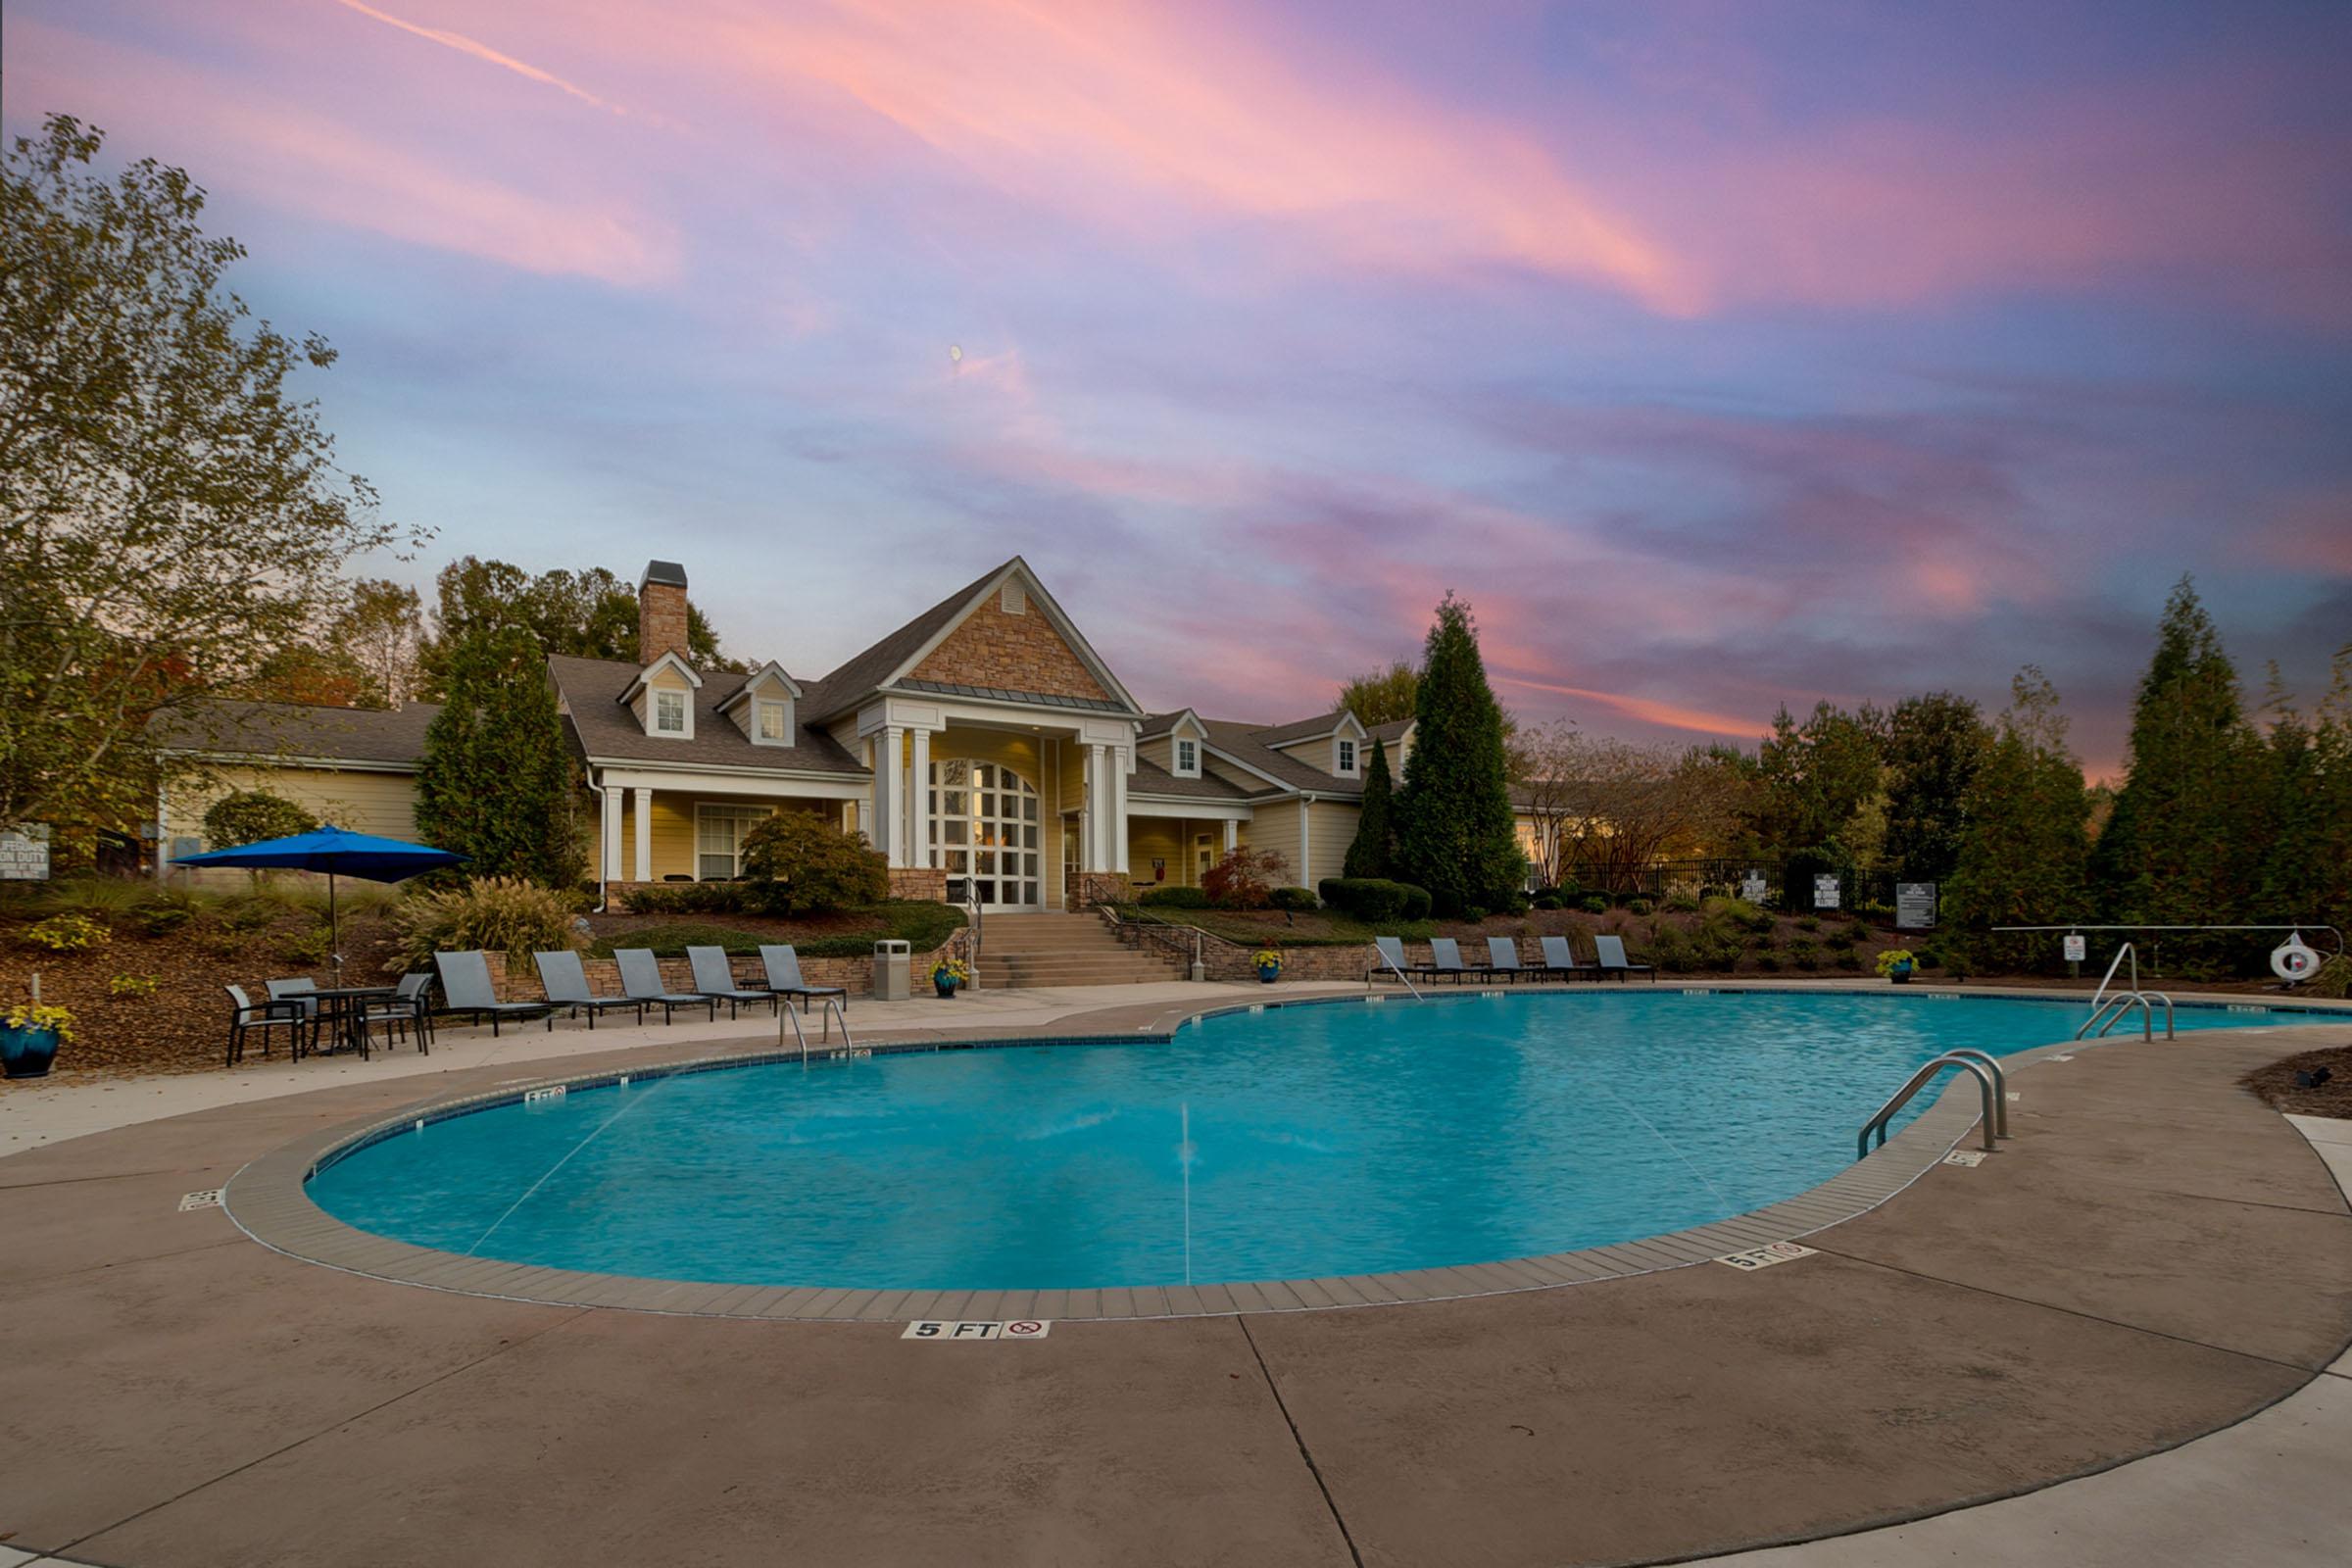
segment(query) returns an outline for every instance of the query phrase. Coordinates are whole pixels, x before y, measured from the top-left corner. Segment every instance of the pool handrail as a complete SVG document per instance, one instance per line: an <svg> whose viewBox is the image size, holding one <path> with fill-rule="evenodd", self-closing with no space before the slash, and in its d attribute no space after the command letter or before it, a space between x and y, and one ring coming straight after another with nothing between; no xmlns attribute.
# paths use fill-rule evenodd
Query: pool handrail
<svg viewBox="0 0 2352 1568"><path fill-rule="evenodd" d="M855 1050L855 1041L843 1007L837 998L828 996L822 999L823 1014L823 1028L820 1037L829 1047L831 1030L834 1020L839 1019L844 1035L844 1049ZM797 1039L803 1063L806 1066L809 1047L803 1025L795 1009L787 1005L779 1007L778 1050L784 1049L784 1025L788 1020Z"/></svg>
<svg viewBox="0 0 2352 1568"><path fill-rule="evenodd" d="M1947 1068L1966 1071L1978 1081L1983 1104L1981 1120L1984 1150L1994 1152L2000 1117L1993 1076L1974 1057L1983 1054L1946 1051L1923 1064L1889 1100L1862 1125L1857 1134L1857 1162L1869 1156L1873 1131L1877 1134L1878 1147L1885 1147L1887 1122L1925 1086Z"/></svg>
<svg viewBox="0 0 2352 1568"><path fill-rule="evenodd" d="M1400 963L1380 946L1383 940L1396 941L1399 939L1376 938L1371 945L1377 960L1372 970L1367 971L1365 983L1369 987L1372 974L1384 968L1395 974L1397 979L1416 1000L1422 1000L1421 995Z"/></svg>

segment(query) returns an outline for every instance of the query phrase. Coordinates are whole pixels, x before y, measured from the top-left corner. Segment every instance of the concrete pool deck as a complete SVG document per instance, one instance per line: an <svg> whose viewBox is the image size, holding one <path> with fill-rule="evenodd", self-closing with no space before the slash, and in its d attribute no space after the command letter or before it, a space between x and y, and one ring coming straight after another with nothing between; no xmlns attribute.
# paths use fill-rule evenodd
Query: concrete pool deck
<svg viewBox="0 0 2352 1568"><path fill-rule="evenodd" d="M1975 1168L1940 1166L1883 1206L1808 1239L1816 1254L1750 1274L1711 1264L1477 1299L1319 1312L1061 1324L1036 1344L910 1345L896 1325L699 1318L484 1299L366 1279L283 1257L246 1240L220 1210L177 1204L296 1138L443 1094L580 1069L584 1036L558 1065L498 1059L426 1078L353 1076L87 1135L0 1160L0 1272L11 1392L1 1408L0 1546L103 1564L441 1563L1603 1563L1672 1558L1844 1532L2031 1491L2034 1494L1758 1561L2088 1560L2035 1550L2100 1514L2144 1532L2163 1512L2145 1498L2229 1491L2159 1540L2217 1562L2241 1539L2277 1546L2238 1560L2279 1561L2305 1536L2332 1562L2352 1517L2344 1489L2293 1457L2351 1425L2339 1358L2352 1335L2352 1214L2327 1159L2352 1164L2352 1139L2314 1143L2234 1086L2240 1072L2285 1054L2352 1040L2352 1026L2321 1023L2085 1048L2018 1068L2011 1142ZM1056 1030L1111 1033L1167 1004L1138 997L1130 1007L1061 1012ZM630 1060L710 1053L710 1036L632 1049Z"/></svg>

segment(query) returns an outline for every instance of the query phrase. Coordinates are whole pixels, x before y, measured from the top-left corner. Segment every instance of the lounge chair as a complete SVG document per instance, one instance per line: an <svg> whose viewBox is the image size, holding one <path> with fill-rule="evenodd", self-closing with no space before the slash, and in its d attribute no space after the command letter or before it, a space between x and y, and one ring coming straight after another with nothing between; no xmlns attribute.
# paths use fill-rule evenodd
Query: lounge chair
<svg viewBox="0 0 2352 1568"><path fill-rule="evenodd" d="M306 1011L298 1002L273 1000L257 1005L240 986L228 985L224 987L231 999L232 1010L224 1067L234 1066L243 1059L245 1035L256 1030L262 1031L265 1056L270 1054L270 1029L285 1028L292 1032L295 1054L299 1056L303 1036L311 1027Z"/></svg>
<svg viewBox="0 0 2352 1568"><path fill-rule="evenodd" d="M418 1054L428 1054L431 1034L429 993L434 978L430 973L416 972L401 976L393 997L368 1003L360 1017L363 1034L379 1024L404 1035L413 1030Z"/></svg>
<svg viewBox="0 0 2352 1568"><path fill-rule="evenodd" d="M1384 936L1374 938L1374 946L1381 960L1367 969L1365 977L1367 984L1377 975L1390 974L1407 982L1412 975L1430 972L1430 965L1411 963L1404 952L1402 938Z"/></svg>
<svg viewBox="0 0 2352 1568"><path fill-rule="evenodd" d="M1598 978L1597 966L1577 961L1568 938L1564 936L1544 936L1540 940L1544 960L1539 972L1565 980L1573 980L1580 977Z"/></svg>
<svg viewBox="0 0 2352 1568"><path fill-rule="evenodd" d="M1515 940L1507 937L1488 937L1489 960L1484 967L1486 972L1492 975L1508 975L1514 983L1531 976L1535 971L1522 965L1517 955Z"/></svg>
<svg viewBox="0 0 2352 1568"><path fill-rule="evenodd" d="M1642 973L1654 983L1655 971L1651 964L1628 962L1622 938L1610 935L1598 935L1594 939L1599 975L1611 976L1621 982L1631 973Z"/></svg>
<svg viewBox="0 0 2352 1568"><path fill-rule="evenodd" d="M299 1035L296 1040L295 1053L297 1059L308 1052L317 1051L319 1030L320 1012L318 1001L313 994L317 989L315 980L308 978L267 980L265 984L268 997L273 1003L293 1003L298 1006L308 1026L307 1044Z"/></svg>
<svg viewBox="0 0 2352 1568"><path fill-rule="evenodd" d="M492 1022L495 1039L504 1020L545 1017L552 1032L553 1010L544 1003L498 1001L483 951L438 952L434 955L443 1000L441 1014L467 1014L475 1024L486 1016Z"/></svg>
<svg viewBox="0 0 2352 1568"><path fill-rule="evenodd" d="M716 946L690 946L687 950L695 991L701 996L729 1003L731 1018L736 1017L740 1004L766 1002L774 1008L780 1008L783 997L768 989L744 989L735 984L731 964L723 949Z"/></svg>
<svg viewBox="0 0 2352 1568"><path fill-rule="evenodd" d="M805 1014L809 1001L819 998L839 998L845 1016L848 1004L847 988L808 985L802 974L795 948L791 945L762 945L760 950L768 990L781 998L800 997Z"/></svg>
<svg viewBox="0 0 2352 1568"><path fill-rule="evenodd" d="M1457 939L1440 937L1431 939L1432 962L1427 968L1431 978L1450 977L1457 985L1467 978L1482 976L1485 970L1467 966L1461 956Z"/></svg>
<svg viewBox="0 0 2352 1568"><path fill-rule="evenodd" d="M644 1022L645 1003L628 997L603 996L592 993L579 953L567 951L534 953L533 957L546 998L552 1007L575 1016L585 1012L592 1032L599 1014L608 1009L631 1009L640 1025Z"/></svg>
<svg viewBox="0 0 2352 1568"><path fill-rule="evenodd" d="M671 1022L675 1008L704 1005L710 1020L715 1020L715 1000L700 995L667 991L662 976L658 959L652 950L615 950L613 956L617 963L624 993L629 1000L648 1005L663 1006L665 1024Z"/></svg>

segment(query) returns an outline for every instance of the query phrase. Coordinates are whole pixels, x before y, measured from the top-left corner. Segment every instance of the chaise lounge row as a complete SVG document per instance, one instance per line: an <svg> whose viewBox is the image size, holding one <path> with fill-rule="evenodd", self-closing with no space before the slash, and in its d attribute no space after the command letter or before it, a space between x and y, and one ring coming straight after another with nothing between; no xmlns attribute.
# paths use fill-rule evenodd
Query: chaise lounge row
<svg viewBox="0 0 2352 1568"><path fill-rule="evenodd" d="M1594 939L1595 962L1578 962L1567 936L1544 936L1540 940L1544 960L1539 964L1522 964L1514 938L1488 937L1489 958L1484 964L1465 963L1456 938L1431 938L1432 961L1417 964L1406 959L1401 938L1382 937L1374 940L1381 961L1366 971L1366 981L1386 974L1401 978L1449 979L1458 985L1468 979L1561 980L1613 978L1621 982L1633 973L1655 981L1655 970L1650 964L1629 962L1621 936L1597 935Z"/></svg>
<svg viewBox="0 0 2352 1568"><path fill-rule="evenodd" d="M701 1006L712 1020L718 1004L727 1004L733 1018L744 1004L765 1003L778 1009L786 1001L838 1000L846 1011L849 992L843 987L810 986L803 975L792 945L764 945L760 948L764 985L753 989L737 984L725 950L713 945L687 948L693 990L673 991L662 978L658 957L651 950L614 949L622 992L617 996L594 994L577 952L534 952L544 1001L498 1001L482 952L435 954L443 1000L440 1014L467 1014L477 1023L487 1016L496 1036L501 1019L544 1017L550 1030L557 1014L585 1015L592 1031L599 1013L617 1008L630 1009L641 1025L649 1008L661 1007L667 1024L678 1008Z"/></svg>

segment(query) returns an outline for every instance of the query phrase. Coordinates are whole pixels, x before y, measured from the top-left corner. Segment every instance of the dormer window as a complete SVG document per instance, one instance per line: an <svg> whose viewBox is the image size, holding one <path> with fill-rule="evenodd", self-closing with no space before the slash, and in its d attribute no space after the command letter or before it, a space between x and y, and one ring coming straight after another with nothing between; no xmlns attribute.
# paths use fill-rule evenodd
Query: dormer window
<svg viewBox="0 0 2352 1568"><path fill-rule="evenodd" d="M775 700L758 700L756 707L756 722L754 738L758 744L782 746L791 744L791 729L789 708L787 702Z"/></svg>
<svg viewBox="0 0 2352 1568"><path fill-rule="evenodd" d="M1174 743L1174 775L1181 777L1198 777L1200 773L1200 763L1198 742L1188 738L1178 738Z"/></svg>
<svg viewBox="0 0 2352 1568"><path fill-rule="evenodd" d="M1337 771L1339 776L1351 777L1357 774L1357 743L1351 739L1342 738L1336 742Z"/></svg>
<svg viewBox="0 0 2352 1568"><path fill-rule="evenodd" d="M653 694L655 734L684 736L687 732L687 693L658 688Z"/></svg>

